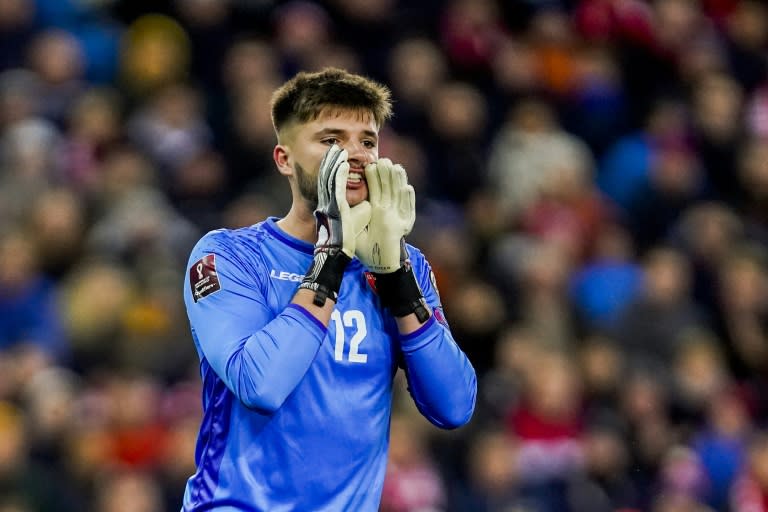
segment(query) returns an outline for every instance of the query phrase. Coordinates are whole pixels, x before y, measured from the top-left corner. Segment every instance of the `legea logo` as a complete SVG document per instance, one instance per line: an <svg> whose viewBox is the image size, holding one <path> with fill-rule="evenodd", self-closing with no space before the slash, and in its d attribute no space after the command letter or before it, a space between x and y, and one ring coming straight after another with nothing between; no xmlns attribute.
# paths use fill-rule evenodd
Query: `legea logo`
<svg viewBox="0 0 768 512"><path fill-rule="evenodd" d="M304 276L301 274L292 273L285 271L280 271L273 269L270 272L270 277L274 279L289 281L294 282L301 282Z"/></svg>

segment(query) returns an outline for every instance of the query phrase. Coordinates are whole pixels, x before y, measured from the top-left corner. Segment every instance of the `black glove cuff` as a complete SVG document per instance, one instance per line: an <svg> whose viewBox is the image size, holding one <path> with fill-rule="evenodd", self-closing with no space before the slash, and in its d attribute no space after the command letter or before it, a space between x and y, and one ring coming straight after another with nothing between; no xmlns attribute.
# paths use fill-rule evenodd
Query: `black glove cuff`
<svg viewBox="0 0 768 512"><path fill-rule="evenodd" d="M313 303L320 307L324 306L327 298L331 298L334 302L338 302L338 294L345 269L351 258L339 249L334 249L329 251L324 250L320 251L316 251L312 264L304 278L299 286L300 289L308 289L315 292Z"/></svg>
<svg viewBox="0 0 768 512"><path fill-rule="evenodd" d="M406 265L392 273L382 274L376 273L376 288L382 303L394 317L403 317L412 313L416 314L418 320L422 323L426 322L430 316L427 304L410 266Z"/></svg>

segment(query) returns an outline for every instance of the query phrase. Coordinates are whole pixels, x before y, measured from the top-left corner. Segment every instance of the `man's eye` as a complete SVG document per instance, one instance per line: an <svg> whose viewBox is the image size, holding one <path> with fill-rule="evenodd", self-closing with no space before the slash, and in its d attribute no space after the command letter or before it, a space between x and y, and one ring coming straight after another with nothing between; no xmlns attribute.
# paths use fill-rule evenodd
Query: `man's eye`
<svg viewBox="0 0 768 512"><path fill-rule="evenodd" d="M336 144L340 141L338 139L334 137L329 137L331 138L326 138L321 141L321 142L330 146L331 145Z"/></svg>
<svg viewBox="0 0 768 512"><path fill-rule="evenodd" d="M376 143L372 141L367 140L362 142L366 148L372 149L376 147Z"/></svg>

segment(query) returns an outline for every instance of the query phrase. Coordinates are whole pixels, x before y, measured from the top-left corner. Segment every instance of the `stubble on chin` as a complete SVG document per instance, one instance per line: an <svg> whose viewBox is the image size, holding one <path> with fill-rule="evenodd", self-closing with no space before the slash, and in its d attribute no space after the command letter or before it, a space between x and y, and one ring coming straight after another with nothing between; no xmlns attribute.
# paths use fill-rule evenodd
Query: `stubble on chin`
<svg viewBox="0 0 768 512"><path fill-rule="evenodd" d="M319 200L318 198L317 179L309 175L305 169L297 162L294 165L300 195L310 212L312 212L317 208Z"/></svg>

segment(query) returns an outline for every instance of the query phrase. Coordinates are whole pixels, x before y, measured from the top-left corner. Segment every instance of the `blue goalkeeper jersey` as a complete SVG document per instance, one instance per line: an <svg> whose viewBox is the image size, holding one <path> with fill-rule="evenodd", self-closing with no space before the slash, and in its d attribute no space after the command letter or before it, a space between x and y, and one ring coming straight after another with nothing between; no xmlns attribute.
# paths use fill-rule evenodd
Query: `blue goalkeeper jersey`
<svg viewBox="0 0 768 512"><path fill-rule="evenodd" d="M455 342L443 318L431 270L421 252L409 245L413 268L426 299L436 313L414 333L401 337L393 318L383 310L375 291L375 282L356 258L348 265L328 328L291 300L312 260L314 246L285 234L272 218L256 225L238 230L216 230L205 235L192 250L183 294L200 363L204 412L195 454L197 469L186 485L182 511L334 511L377 512L386 468L393 379L399 365L405 369L410 393L421 413L439 428L455 428L469 421L475 405L476 377L473 367Z"/></svg>

